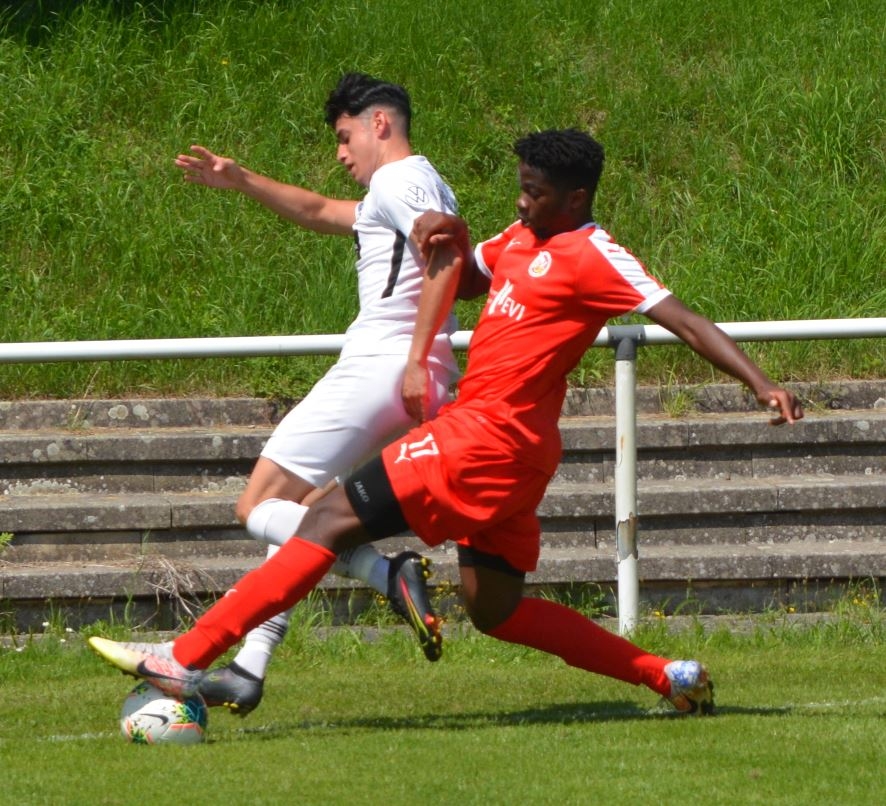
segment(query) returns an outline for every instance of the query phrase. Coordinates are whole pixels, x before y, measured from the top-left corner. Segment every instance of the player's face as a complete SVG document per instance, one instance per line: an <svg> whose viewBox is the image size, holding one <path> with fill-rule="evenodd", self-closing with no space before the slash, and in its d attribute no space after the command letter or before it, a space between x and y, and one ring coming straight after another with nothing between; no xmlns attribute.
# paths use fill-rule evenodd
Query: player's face
<svg viewBox="0 0 886 806"><path fill-rule="evenodd" d="M338 143L336 158L348 171L355 181L367 188L372 175L378 166L378 140L375 135L372 114L367 111L357 116L343 115L336 121L335 132Z"/></svg>
<svg viewBox="0 0 886 806"><path fill-rule="evenodd" d="M584 222L578 221L575 208L574 191L558 189L546 177L543 172L521 162L519 166L520 192L516 203L518 215L522 223L531 229L538 239L546 239L562 232L571 231Z"/></svg>

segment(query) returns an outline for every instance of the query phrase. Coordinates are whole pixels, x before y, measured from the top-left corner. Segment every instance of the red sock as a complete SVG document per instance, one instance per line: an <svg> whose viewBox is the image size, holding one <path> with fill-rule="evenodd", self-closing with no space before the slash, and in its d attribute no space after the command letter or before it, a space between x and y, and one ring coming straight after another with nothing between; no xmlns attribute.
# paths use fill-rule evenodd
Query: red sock
<svg viewBox="0 0 886 806"><path fill-rule="evenodd" d="M320 546L293 536L275 555L240 580L196 622L193 628L176 639L173 648L173 655L179 663L194 668L205 669L217 658L236 643L250 630L275 615L288 609L307 595L327 572L335 560L335 554Z"/></svg>
<svg viewBox="0 0 886 806"><path fill-rule="evenodd" d="M525 645L560 657L569 665L636 685L643 684L665 697L670 693L670 684L663 670L669 660L648 653L625 639L606 630L576 611L559 604L542 599L524 598L512 614L505 622L489 632L491 636L504 641Z"/></svg>

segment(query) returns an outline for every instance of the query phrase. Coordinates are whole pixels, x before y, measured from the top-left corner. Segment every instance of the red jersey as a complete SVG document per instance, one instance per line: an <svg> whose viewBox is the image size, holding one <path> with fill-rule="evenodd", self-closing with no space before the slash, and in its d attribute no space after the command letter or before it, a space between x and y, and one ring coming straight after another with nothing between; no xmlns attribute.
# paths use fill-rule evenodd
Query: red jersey
<svg viewBox="0 0 886 806"><path fill-rule="evenodd" d="M567 387L567 377L609 319L632 311L644 312L670 293L603 230L593 224L540 241L523 223L515 222L501 234L475 247L477 265L492 278L490 292L469 346L467 372L459 384L459 396L451 408L470 411L489 439L500 443L507 453L552 475L560 459L561 449L558 421Z"/></svg>

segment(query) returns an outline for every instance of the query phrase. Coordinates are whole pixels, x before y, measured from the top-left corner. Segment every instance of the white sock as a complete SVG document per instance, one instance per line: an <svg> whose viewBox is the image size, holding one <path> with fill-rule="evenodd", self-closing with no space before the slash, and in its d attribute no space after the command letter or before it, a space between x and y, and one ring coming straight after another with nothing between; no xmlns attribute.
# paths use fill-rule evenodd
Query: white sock
<svg viewBox="0 0 886 806"><path fill-rule="evenodd" d="M291 611L287 611L275 616L247 633L244 644L233 661L243 669L258 678L263 679L275 648L283 641L288 629ZM269 545L267 555L269 559L279 550L277 545Z"/></svg>
<svg viewBox="0 0 886 806"><path fill-rule="evenodd" d="M387 596L387 588L389 561L387 557L381 554L370 544L365 544L344 551L339 554L335 563L330 570L341 576L362 580L383 595Z"/></svg>
<svg viewBox="0 0 886 806"><path fill-rule="evenodd" d="M303 505L290 500L271 498L263 501L254 507L247 518L246 527L247 532L254 538L276 546L280 546L296 534L303 518L308 508Z"/></svg>
<svg viewBox="0 0 886 806"><path fill-rule="evenodd" d="M266 542L273 546L280 546L296 534L308 507L290 500L271 498L263 501L254 507L247 518L246 529L253 538ZM330 570L335 574L363 581L383 595L387 595L387 585L389 561L370 544L365 544L342 552Z"/></svg>
<svg viewBox="0 0 886 806"><path fill-rule="evenodd" d="M296 534L308 507L290 500L270 498L261 502L253 508L247 519L246 530L253 538L269 543L267 558L271 558L280 546ZM259 678L263 678L275 648L282 642L288 629L290 610L272 618L252 630L246 635L244 644L234 660L237 665ZM387 596L389 560L368 543L342 552L331 569L333 573L363 581L383 595Z"/></svg>

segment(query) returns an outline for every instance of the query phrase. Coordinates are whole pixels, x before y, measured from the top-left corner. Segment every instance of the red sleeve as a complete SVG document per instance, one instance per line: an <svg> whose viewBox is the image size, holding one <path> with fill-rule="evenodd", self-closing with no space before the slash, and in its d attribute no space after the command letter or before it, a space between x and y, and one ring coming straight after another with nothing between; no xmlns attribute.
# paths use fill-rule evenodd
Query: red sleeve
<svg viewBox="0 0 886 806"><path fill-rule="evenodd" d="M493 275L498 259L513 239L516 233L525 228L519 221L513 223L501 233L488 240L481 243L475 248L475 256L478 267L489 276Z"/></svg>
<svg viewBox="0 0 886 806"><path fill-rule="evenodd" d="M586 305L614 317L634 310L641 312L662 299L670 293L658 280L650 275L639 261L628 251L614 242L604 233L598 230L589 240L590 249L586 254L591 267L579 273L577 290Z"/></svg>

